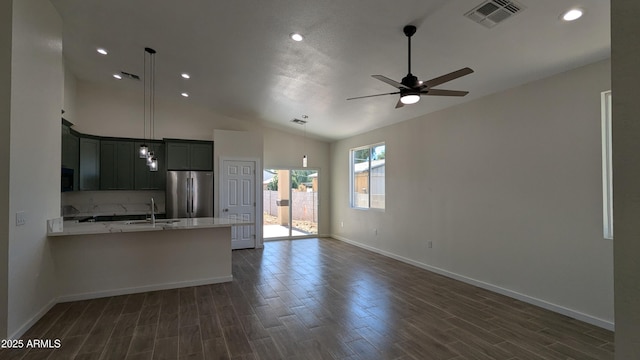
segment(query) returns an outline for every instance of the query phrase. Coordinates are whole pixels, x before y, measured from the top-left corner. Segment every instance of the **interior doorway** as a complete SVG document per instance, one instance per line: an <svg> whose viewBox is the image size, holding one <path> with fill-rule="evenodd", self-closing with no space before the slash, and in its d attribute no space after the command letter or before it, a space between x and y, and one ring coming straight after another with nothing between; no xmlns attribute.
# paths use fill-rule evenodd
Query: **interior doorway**
<svg viewBox="0 0 640 360"><path fill-rule="evenodd" d="M309 237L318 236L318 170L292 168L294 169L265 169L263 175L263 238L267 240L302 237Z"/></svg>

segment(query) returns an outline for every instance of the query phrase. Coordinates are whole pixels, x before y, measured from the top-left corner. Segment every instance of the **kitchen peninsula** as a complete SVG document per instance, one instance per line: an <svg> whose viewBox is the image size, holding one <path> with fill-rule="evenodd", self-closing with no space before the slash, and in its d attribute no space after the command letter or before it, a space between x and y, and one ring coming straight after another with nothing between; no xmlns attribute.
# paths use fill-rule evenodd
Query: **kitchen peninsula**
<svg viewBox="0 0 640 360"><path fill-rule="evenodd" d="M251 225L245 222L218 218L160 219L154 224L143 221L86 222L65 221L61 231L48 233L57 275L60 301L69 301L181 287L227 282L232 280L231 263L231 234L233 225Z"/></svg>

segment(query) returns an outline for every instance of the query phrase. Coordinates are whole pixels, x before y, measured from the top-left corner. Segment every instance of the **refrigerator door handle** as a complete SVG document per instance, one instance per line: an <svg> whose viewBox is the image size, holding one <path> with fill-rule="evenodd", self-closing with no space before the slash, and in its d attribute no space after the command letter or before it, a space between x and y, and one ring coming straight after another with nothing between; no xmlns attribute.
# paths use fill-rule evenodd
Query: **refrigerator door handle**
<svg viewBox="0 0 640 360"><path fill-rule="evenodd" d="M190 197L191 192L190 185L188 178L186 183L187 191L187 195L185 201L186 199L186 207L187 217L189 213L190 212L189 208L191 195Z"/></svg>
<svg viewBox="0 0 640 360"><path fill-rule="evenodd" d="M190 195L191 199L191 210L189 216L189 217L193 217L194 209L194 192L195 194L194 185L194 181L193 176L191 179L190 177L191 187L191 191Z"/></svg>

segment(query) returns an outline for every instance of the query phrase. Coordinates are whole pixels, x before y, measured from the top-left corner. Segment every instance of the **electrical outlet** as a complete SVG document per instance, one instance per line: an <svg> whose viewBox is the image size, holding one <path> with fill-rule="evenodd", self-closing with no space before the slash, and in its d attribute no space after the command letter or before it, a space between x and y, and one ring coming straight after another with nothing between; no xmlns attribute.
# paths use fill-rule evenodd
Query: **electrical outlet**
<svg viewBox="0 0 640 360"><path fill-rule="evenodd" d="M432 248L433 246L433 242L432 241L428 241L428 248Z"/></svg>
<svg viewBox="0 0 640 360"><path fill-rule="evenodd" d="M341 221L341 227L344 227L344 221Z"/></svg>
<svg viewBox="0 0 640 360"><path fill-rule="evenodd" d="M378 230L376 229L373 230L375 236L376 235L378 234Z"/></svg>
<svg viewBox="0 0 640 360"><path fill-rule="evenodd" d="M19 211L17 212L16 213L16 226L21 226L26 224L26 213L23 211Z"/></svg>

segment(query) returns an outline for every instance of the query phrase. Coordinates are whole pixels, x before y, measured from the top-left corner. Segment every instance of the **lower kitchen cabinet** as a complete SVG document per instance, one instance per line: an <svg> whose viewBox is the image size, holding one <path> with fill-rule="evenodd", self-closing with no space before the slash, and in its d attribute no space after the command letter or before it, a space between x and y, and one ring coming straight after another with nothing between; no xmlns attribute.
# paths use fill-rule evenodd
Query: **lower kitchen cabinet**
<svg viewBox="0 0 640 360"><path fill-rule="evenodd" d="M134 160L138 160L138 154L135 150L133 141L107 140L101 140L100 149L100 190L132 190L134 187Z"/></svg>
<svg viewBox="0 0 640 360"><path fill-rule="evenodd" d="M134 159L134 186L135 190L165 190L166 178L166 172L165 145L161 142L153 142L151 143L146 143L155 154L158 160L158 171L151 172L146 164L146 159L138 158ZM135 149L139 149L142 142L135 142Z"/></svg>
<svg viewBox="0 0 640 360"><path fill-rule="evenodd" d="M95 138L80 137L79 142L79 185L78 190L100 190L100 140Z"/></svg>

